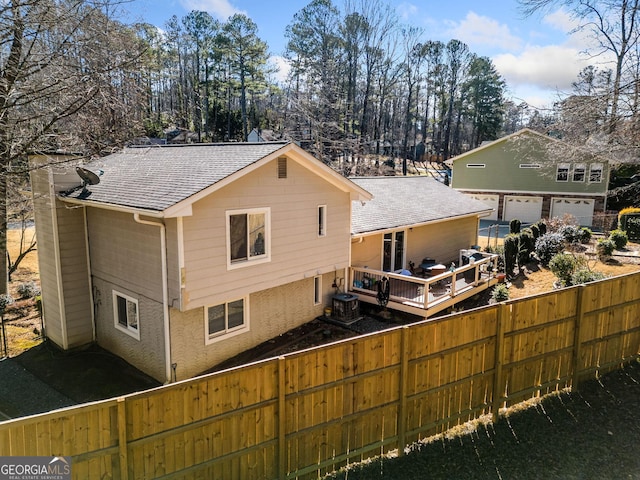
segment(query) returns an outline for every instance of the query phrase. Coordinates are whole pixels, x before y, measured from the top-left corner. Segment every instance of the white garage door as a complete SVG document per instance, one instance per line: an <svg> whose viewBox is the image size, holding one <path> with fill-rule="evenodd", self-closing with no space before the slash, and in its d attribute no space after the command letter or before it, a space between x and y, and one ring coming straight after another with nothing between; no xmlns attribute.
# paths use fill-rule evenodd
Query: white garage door
<svg viewBox="0 0 640 480"><path fill-rule="evenodd" d="M488 216L482 218L484 219L495 220L499 219L497 218L499 203L499 195L471 194L465 194L469 197L482 202L488 205L488 207L492 208L493 212Z"/></svg>
<svg viewBox="0 0 640 480"><path fill-rule="evenodd" d="M510 221L514 219L517 219L524 223L534 223L541 219L543 199L542 197L524 196L505 196L504 202L503 217L503 221Z"/></svg>
<svg viewBox="0 0 640 480"><path fill-rule="evenodd" d="M562 217L566 214L571 215L577 219L578 223L582 226L591 226L593 221L594 203L594 199L564 198L552 198L551 207L551 217Z"/></svg>

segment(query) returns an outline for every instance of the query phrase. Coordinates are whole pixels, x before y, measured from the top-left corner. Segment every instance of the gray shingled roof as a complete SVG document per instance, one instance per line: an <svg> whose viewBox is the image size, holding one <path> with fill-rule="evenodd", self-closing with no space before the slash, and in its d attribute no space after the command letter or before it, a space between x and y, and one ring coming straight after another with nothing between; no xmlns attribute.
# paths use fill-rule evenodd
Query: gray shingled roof
<svg viewBox="0 0 640 480"><path fill-rule="evenodd" d="M374 199L364 204L353 202L352 215L352 234L358 234L415 225L488 211L490 207L483 203L473 199L427 176L413 176L409 177L381 177L351 178L352 181L372 194Z"/></svg>
<svg viewBox="0 0 640 480"><path fill-rule="evenodd" d="M132 208L158 211L162 211L188 198L204 189L283 148L288 142L265 142L261 143L242 143L175 145L144 147L130 147L120 152L91 162L85 166L93 171L103 170L99 184L86 187L88 192L83 193L81 189L68 193L66 197Z"/></svg>

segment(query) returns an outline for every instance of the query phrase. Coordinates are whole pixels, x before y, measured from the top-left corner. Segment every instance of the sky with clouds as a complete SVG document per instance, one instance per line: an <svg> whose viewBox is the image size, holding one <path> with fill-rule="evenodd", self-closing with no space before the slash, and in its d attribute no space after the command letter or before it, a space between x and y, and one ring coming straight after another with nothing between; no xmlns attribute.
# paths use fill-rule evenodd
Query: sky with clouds
<svg viewBox="0 0 640 480"><path fill-rule="evenodd" d="M577 79L578 73L590 63L584 53L588 39L585 35L569 34L575 26L567 12L557 9L547 13L524 18L516 0L493 0L487 3L474 0L455 0L446 2L430 0L386 0L385 3L394 8L401 22L423 28L425 40L439 40L445 42L455 38L467 44L471 52L491 59L508 86L508 95L517 103L525 102L535 108L546 108L554 101L571 93L571 83ZM312 0L282 0L276 2L261 0L135 0L127 5L133 20L142 20L161 27L173 15L182 17L192 10L204 10L222 22L235 13L244 13L257 24L259 35L269 46L275 62L285 68L281 55L286 45L285 28L291 23L296 12L305 7ZM334 0L334 5L341 6L342 0Z"/></svg>

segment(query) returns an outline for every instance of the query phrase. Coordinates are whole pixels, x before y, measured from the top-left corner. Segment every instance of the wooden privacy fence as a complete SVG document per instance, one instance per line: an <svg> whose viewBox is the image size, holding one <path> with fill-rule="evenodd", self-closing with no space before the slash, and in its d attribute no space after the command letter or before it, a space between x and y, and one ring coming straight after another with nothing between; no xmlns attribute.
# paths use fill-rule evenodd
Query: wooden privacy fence
<svg viewBox="0 0 640 480"><path fill-rule="evenodd" d="M110 478L125 479L163 478L254 479L315 478L349 463L399 448L487 413L497 418L501 408L578 383L597 374L617 367L640 354L640 272L462 313L344 341L119 398L0 423L0 455L71 455L74 479Z"/></svg>

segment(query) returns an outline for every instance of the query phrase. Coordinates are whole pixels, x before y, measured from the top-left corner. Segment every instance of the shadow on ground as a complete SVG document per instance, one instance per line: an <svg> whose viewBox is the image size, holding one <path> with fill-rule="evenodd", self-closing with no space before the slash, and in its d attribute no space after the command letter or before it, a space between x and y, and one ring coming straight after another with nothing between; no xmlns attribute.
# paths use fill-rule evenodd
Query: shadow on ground
<svg viewBox="0 0 640 480"><path fill-rule="evenodd" d="M0 419L14 418L47 412L55 409L119 396L159 386L159 382L144 374L122 359L95 345L69 352L63 352L47 341L15 357L0 361Z"/></svg>
<svg viewBox="0 0 640 480"><path fill-rule="evenodd" d="M383 458L353 466L350 470L335 473L322 478L337 480L373 480L377 479L430 480L447 480L452 479L481 480L596 479L603 480L640 479L640 459L637 448L640 443L640 423L637 418L640 407L640 364L636 358L623 369L583 383L578 390L548 396L529 408L515 409L496 423L479 424L475 429L457 429L412 446L404 457Z"/></svg>

